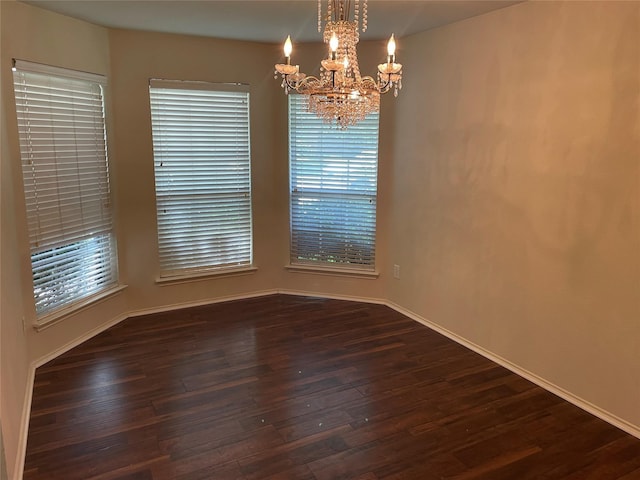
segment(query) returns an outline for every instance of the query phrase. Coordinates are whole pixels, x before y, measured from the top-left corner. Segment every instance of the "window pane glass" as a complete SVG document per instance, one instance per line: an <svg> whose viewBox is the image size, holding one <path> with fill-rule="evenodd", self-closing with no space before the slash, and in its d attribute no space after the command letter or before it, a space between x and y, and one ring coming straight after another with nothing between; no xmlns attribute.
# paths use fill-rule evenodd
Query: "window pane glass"
<svg viewBox="0 0 640 480"><path fill-rule="evenodd" d="M88 74L25 63L24 70L18 62L13 76L30 242L35 304L38 315L46 314L112 286L117 282L116 259L112 222L102 86L101 82L87 79ZM53 69L61 75L52 74Z"/></svg>
<svg viewBox="0 0 640 480"><path fill-rule="evenodd" d="M378 142L378 114L369 115L366 119L344 130L325 123L312 113L307 112L305 99L299 95L289 95L289 126L291 245L291 263L330 266L374 270L375 264L376 205Z"/></svg>
<svg viewBox="0 0 640 480"><path fill-rule="evenodd" d="M167 276L217 268L232 268L252 264L251 186L250 171L249 118L249 93L240 91L215 90L215 84L208 90L198 83L198 89L161 87L150 87L160 268L162 275Z"/></svg>

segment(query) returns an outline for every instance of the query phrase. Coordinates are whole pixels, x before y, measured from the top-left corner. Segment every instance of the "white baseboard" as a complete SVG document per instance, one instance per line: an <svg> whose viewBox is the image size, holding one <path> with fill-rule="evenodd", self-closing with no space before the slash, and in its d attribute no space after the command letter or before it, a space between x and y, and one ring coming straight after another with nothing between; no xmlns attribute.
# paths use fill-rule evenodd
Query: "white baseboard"
<svg viewBox="0 0 640 480"><path fill-rule="evenodd" d="M237 300L247 299L276 294L304 296L342 300L384 305L468 348L488 359L502 366L584 410L634 436L640 439L640 427L630 423L571 393L535 374L524 369L502 357L491 352L397 304L379 298L357 297L348 295L332 294L299 290L273 289L244 294L232 295L212 299L168 305L160 307L130 311L111 320L93 329L61 347L33 362L29 368L24 406L23 407L16 473L13 480L21 480L23 475L29 421L36 368L43 365L102 332L128 318L138 316Z"/></svg>
<svg viewBox="0 0 640 480"><path fill-rule="evenodd" d="M640 439L640 426L635 425L577 396L566 390L490 351L424 318L419 315L392 302L386 302L387 306L462 345L533 383L612 425Z"/></svg>
<svg viewBox="0 0 640 480"><path fill-rule="evenodd" d="M244 294L231 295L204 300L166 305L161 307L133 310L126 315L127 318L171 311L220 303L226 302L260 297L264 296L273 295L280 293L277 289L270 289Z"/></svg>
<svg viewBox="0 0 640 480"><path fill-rule="evenodd" d="M123 314L90 330L87 332L64 345L45 355L34 361L31 366L33 371L37 368L45 364L97 335L126 319L129 315Z"/></svg>
<svg viewBox="0 0 640 480"><path fill-rule="evenodd" d="M14 474L11 480L22 480L23 477L27 443L28 427L30 415L33 392L34 379L35 373L35 368L32 364L28 370L27 382L25 388L26 388L21 418L21 426L18 441L18 448Z"/></svg>
<svg viewBox="0 0 640 480"><path fill-rule="evenodd" d="M384 300L373 297L357 297L348 295L332 294L309 291L281 289L276 293L287 295L304 296L321 298L341 300L375 304L387 305L389 303Z"/></svg>

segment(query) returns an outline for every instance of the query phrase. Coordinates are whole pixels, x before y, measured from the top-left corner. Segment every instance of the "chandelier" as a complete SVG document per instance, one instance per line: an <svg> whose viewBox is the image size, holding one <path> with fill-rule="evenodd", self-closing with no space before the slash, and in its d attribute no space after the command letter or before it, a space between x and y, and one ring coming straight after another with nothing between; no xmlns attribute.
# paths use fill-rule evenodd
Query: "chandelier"
<svg viewBox="0 0 640 480"><path fill-rule="evenodd" d="M318 0L318 32L322 31L323 18L325 23L323 35L323 41L329 46L327 58L322 60L319 77L309 76L299 71L299 65L291 65L292 42L289 35L284 45L286 64L275 64L276 79L280 73L282 80L282 87L287 95L293 91L306 96L308 111L312 112L328 123L334 123L343 129L357 123L371 113L379 111L380 95L393 90L396 97L402 86L402 65L395 62L395 41L393 33L387 45L387 62L378 65L377 80L369 76L361 76L358 62L356 46L359 41L360 15L360 7L362 3L362 33L367 30L367 0L327 0L326 8L323 13L323 0ZM353 5L353 20L351 18Z"/></svg>

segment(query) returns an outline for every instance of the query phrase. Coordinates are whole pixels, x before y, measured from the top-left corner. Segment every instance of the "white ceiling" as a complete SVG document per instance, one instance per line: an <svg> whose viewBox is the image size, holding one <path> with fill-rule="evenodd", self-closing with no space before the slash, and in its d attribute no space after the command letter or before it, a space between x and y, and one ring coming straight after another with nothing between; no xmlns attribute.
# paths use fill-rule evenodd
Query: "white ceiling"
<svg viewBox="0 0 640 480"><path fill-rule="evenodd" d="M206 1L181 0L20 0L25 3L107 27L183 34L264 42L281 42L289 33L294 41L318 41L321 37L317 30L317 2L313 0L281 1L263 0ZM509 6L520 1L496 0L385 0L369 0L369 28L361 37L362 41L386 38L392 33L399 37L426 30Z"/></svg>

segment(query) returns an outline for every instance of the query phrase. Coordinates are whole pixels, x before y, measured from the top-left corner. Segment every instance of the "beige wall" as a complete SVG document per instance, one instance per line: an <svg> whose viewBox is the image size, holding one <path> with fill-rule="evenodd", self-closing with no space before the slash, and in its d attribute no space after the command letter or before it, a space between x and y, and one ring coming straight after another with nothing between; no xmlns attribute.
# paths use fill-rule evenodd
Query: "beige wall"
<svg viewBox="0 0 640 480"><path fill-rule="evenodd" d="M404 39L405 87L399 100L395 131L390 261L401 265L402 278L391 283L388 297L396 303L636 426L640 426L640 101L640 2L528 2Z"/></svg>
<svg viewBox="0 0 640 480"><path fill-rule="evenodd" d="M29 366L26 340L22 325L22 296L19 281L20 264L17 253L18 245L14 227L15 223L15 214L11 207L14 191L11 179L15 166L11 160L8 147L6 125L5 97L3 92L0 102L0 127L1 143L0 162L1 166L0 179L2 183L0 187L0 226L2 233L0 244L0 400L0 413L4 451L7 461L5 466L0 458L0 463L11 472L18 453L18 442L22 426L23 405L27 389L28 366ZM5 87L6 80L4 76L5 71L10 71L2 56L2 87ZM2 30L4 35L4 24Z"/></svg>

